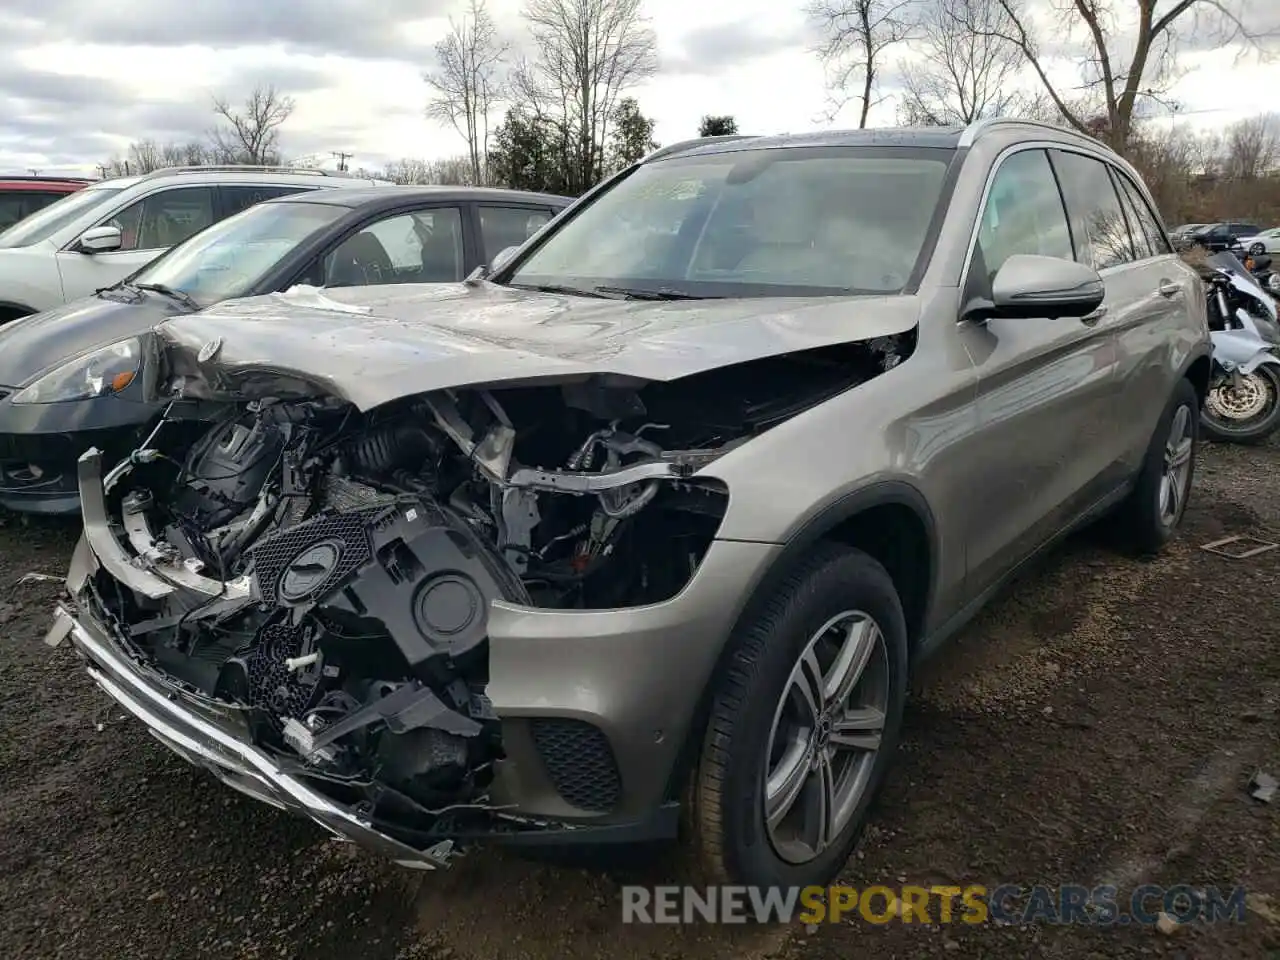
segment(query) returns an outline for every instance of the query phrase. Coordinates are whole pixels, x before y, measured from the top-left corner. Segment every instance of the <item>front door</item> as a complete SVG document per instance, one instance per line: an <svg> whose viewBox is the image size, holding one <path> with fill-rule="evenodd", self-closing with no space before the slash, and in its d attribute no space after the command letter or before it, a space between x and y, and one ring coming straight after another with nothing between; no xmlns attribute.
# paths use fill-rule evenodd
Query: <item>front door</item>
<svg viewBox="0 0 1280 960"><path fill-rule="evenodd" d="M214 187L209 186L171 188L155 192L106 217L94 226L113 226L121 231L122 243L119 250L95 253L84 253L65 248L57 254L65 301L69 301L90 295L97 289L113 285L142 267L173 246L213 223L215 219Z"/></svg>
<svg viewBox="0 0 1280 960"><path fill-rule="evenodd" d="M1084 320L1071 318L993 319L982 323L963 321L961 332L978 374L979 439L974 451L974 505L968 532L969 593L984 591L1102 493L1114 471L1116 396L1116 345L1104 310ZM1015 253L1074 258L1072 233L1056 178L1045 150L1029 149L1007 156L996 171L984 206L969 273L965 299L990 295L990 282L1006 260Z"/></svg>

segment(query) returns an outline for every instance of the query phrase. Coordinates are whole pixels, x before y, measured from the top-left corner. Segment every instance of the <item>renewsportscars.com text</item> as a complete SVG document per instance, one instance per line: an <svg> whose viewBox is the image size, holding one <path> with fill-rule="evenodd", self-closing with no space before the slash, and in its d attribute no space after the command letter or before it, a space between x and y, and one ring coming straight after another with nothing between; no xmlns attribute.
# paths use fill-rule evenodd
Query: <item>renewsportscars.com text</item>
<svg viewBox="0 0 1280 960"><path fill-rule="evenodd" d="M622 888L623 922L669 924L692 923L840 923L860 920L872 924L902 923L981 924L1152 925L1164 914L1178 923L1245 921L1245 889L1240 887L1224 892L1215 887L1180 885L1166 887L1145 884L1123 892L1114 886L1063 885L1059 886L1005 884L997 886L853 886L770 888L727 886L701 888L674 886L626 886Z"/></svg>

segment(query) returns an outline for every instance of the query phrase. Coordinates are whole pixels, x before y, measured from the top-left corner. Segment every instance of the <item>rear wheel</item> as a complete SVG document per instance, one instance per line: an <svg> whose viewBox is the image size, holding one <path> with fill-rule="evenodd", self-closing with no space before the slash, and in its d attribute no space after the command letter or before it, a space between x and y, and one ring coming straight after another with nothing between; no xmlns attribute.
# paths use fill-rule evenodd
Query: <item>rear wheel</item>
<svg viewBox="0 0 1280 960"><path fill-rule="evenodd" d="M711 717L695 776L693 826L700 865L708 880L760 886L826 884L837 874L855 844L870 803L880 787L896 746L906 695L907 645L904 612L890 576L876 560L862 552L836 544L822 544L778 586L774 594L739 626L730 655L716 680Z"/></svg>
<svg viewBox="0 0 1280 960"><path fill-rule="evenodd" d="M1254 444L1263 442L1280 427L1280 371L1273 364L1263 364L1249 374L1240 376L1238 385L1233 378L1226 378L1211 386L1206 398L1202 419L1205 435L1214 441Z"/></svg>
<svg viewBox="0 0 1280 960"><path fill-rule="evenodd" d="M1161 417L1150 443L1134 489L1118 511L1120 526L1126 546L1139 553L1151 553L1160 549L1173 535L1181 521L1191 492L1198 439L1199 407L1197 392L1189 380L1181 379L1178 384Z"/></svg>

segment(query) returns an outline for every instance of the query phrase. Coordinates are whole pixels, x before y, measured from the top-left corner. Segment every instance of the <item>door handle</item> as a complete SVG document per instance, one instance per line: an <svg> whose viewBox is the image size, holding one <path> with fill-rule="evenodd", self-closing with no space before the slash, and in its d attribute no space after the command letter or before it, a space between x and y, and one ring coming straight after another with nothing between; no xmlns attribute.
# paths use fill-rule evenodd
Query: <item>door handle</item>
<svg viewBox="0 0 1280 960"><path fill-rule="evenodd" d="M1166 298L1172 298L1181 294L1183 289L1181 285L1170 280L1165 279L1160 282L1158 289L1159 294Z"/></svg>

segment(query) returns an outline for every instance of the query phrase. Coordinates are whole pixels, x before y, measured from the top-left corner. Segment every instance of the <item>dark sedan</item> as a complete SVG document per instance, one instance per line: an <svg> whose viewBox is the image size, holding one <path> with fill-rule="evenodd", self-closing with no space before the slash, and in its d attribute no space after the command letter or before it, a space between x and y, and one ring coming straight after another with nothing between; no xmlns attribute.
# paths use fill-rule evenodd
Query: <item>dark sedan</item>
<svg viewBox="0 0 1280 960"><path fill-rule="evenodd" d="M111 458L132 450L160 410L142 400L146 363L138 336L170 316L198 311L226 299L279 292L301 284L330 287L377 284L456 282L506 248L522 243L571 202L568 198L514 191L453 187L383 187L297 194L259 204L200 232L118 284L89 297L0 327L0 505L17 511L72 514L78 510L75 465L80 451L96 445Z"/></svg>

